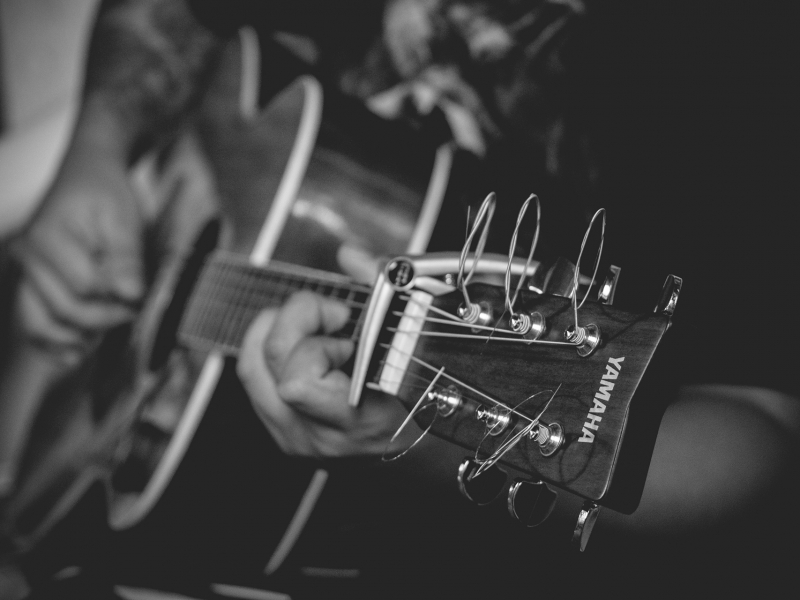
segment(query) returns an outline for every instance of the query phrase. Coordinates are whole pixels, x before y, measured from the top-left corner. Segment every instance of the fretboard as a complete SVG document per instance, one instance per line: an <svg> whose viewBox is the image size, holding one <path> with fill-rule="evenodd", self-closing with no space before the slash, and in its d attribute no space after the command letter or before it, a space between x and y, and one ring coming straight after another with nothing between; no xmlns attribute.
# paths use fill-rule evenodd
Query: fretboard
<svg viewBox="0 0 800 600"><path fill-rule="evenodd" d="M371 289L354 283L345 276L286 263L272 262L263 267L253 266L244 256L217 251L210 256L203 268L185 310L178 333L179 340L191 347L218 350L231 355L237 354L247 329L259 312L266 308L280 306L294 291L307 290L342 301L352 309L349 322L337 335L357 339L359 335L364 311Z"/></svg>

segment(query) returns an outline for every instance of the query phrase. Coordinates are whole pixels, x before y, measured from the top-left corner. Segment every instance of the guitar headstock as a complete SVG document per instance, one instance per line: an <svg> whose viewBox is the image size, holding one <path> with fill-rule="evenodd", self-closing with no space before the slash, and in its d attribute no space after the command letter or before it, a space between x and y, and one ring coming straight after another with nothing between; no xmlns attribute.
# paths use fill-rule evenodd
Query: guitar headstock
<svg viewBox="0 0 800 600"><path fill-rule="evenodd" d="M394 395L407 407L423 430L462 446L469 451L458 477L464 494L479 502L497 496L492 487L505 489L507 477L495 474L503 464L529 476L530 481L517 481L508 489L509 512L518 518L524 512L539 523L550 510L540 507L555 498L545 483L575 493L588 501L576 527L576 540L583 549L599 505L613 505L608 496L618 462L633 397L668 325L680 290L680 278L670 276L655 313L635 313L618 309L610 305L619 269L613 268L604 282L592 289L599 299L579 305L572 297L535 291L534 281L568 279L551 271L544 274L538 264L512 260L511 270L517 278L526 273L527 287L520 289L510 313L507 286L496 283L472 283L459 290L450 284L459 264L459 256L441 254L391 260L378 280L358 350L354 380L356 402L362 386ZM496 278L508 270L507 258L487 254L480 259L477 274ZM467 299L476 308L469 314Z"/></svg>

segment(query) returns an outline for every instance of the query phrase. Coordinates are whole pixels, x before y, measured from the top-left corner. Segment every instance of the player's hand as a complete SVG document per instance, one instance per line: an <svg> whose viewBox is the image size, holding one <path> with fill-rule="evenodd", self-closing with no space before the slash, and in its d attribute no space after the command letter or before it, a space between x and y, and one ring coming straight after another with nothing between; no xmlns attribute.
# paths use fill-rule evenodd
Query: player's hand
<svg viewBox="0 0 800 600"><path fill-rule="evenodd" d="M330 337L347 322L351 311L344 304L306 292L298 292L281 309L264 311L255 321L246 334L238 365L238 373L252 399L257 412L278 445L288 454L316 458L329 458L351 456L379 456L385 451L388 440L403 420L405 413L400 404L387 398L368 396L357 409L347 405L351 379L338 368L349 359L355 349L352 341Z"/></svg>

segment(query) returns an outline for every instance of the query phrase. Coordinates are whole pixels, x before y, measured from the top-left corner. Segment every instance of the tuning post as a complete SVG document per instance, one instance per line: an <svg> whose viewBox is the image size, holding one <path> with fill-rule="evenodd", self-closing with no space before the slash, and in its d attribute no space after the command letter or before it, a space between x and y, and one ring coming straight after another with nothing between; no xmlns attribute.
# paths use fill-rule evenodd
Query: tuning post
<svg viewBox="0 0 800 600"><path fill-rule="evenodd" d="M529 270L534 252L538 242L541 220L541 204L536 194L531 194L523 204L518 214L517 223L511 238L506 269L504 285L505 289L505 307L510 316L510 324L512 331L532 340L538 339L544 330L544 319L540 313L523 314L525 313L515 313L514 306ZM512 299L510 292L511 284L511 267L516 249L519 230L525 214L530 203L534 198L536 202L537 216L535 232L523 271L518 280L515 292ZM534 332L531 336L527 336L530 332Z"/></svg>
<svg viewBox="0 0 800 600"><path fill-rule="evenodd" d="M551 423L547 425L539 423L538 426L531 430L529 434L530 438L538 443L540 451L543 456L548 457L552 455L563 445L565 438L563 427L557 423Z"/></svg>
<svg viewBox="0 0 800 600"><path fill-rule="evenodd" d="M546 332L546 323L545 318L539 311L528 313L516 313L510 317L509 322L512 331L532 341L538 340Z"/></svg>
<svg viewBox="0 0 800 600"><path fill-rule="evenodd" d="M435 390L428 392L428 400L436 404L438 413L444 417L448 417L461 407L463 401L462 396L458 389L454 384L440 390Z"/></svg>
<svg viewBox="0 0 800 600"><path fill-rule="evenodd" d="M490 305L486 302L480 302L478 303L462 303L457 310L457 316L470 325L490 326L493 321L493 311ZM476 329L475 332L480 331Z"/></svg>
<svg viewBox="0 0 800 600"><path fill-rule="evenodd" d="M490 224L495 210L496 200L496 194L492 191L483 201L478 211L473 225L463 245L459 260L458 271L456 286L464 296L464 316L461 315L461 308L458 316L478 319L480 312L474 317L475 310L474 305L470 300L467 286L474 274L484 250L488 236ZM481 233L477 243L470 268L465 274L467 257L475 236L480 229ZM466 321L473 323L474 321Z"/></svg>
<svg viewBox="0 0 800 600"><path fill-rule="evenodd" d="M505 431L511 423L512 420L508 410L502 410L497 407L487 408L480 405L476 410L476 418L487 425L489 435L496 436Z"/></svg>
<svg viewBox="0 0 800 600"><path fill-rule="evenodd" d="M597 325L592 323L585 326L579 326L571 325L564 331L564 337L566 341L576 346L578 355L582 357L588 357L597 348L601 340L601 332Z"/></svg>
<svg viewBox="0 0 800 600"><path fill-rule="evenodd" d="M470 303L468 304L462 304L458 307L457 312L458 317L464 321L471 324L477 323L480 317L481 307L475 303Z"/></svg>

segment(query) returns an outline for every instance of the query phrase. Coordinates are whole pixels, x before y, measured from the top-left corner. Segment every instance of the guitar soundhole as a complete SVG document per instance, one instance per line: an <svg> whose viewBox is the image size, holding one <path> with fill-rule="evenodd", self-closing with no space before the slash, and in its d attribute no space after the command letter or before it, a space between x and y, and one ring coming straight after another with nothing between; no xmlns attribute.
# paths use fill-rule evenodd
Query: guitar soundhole
<svg viewBox="0 0 800 600"><path fill-rule="evenodd" d="M205 226L195 242L192 251L183 268L173 291L172 300L164 312L154 341L149 362L150 371L157 371L165 365L176 344L176 334L187 303L207 257L217 247L221 225L220 219L213 219Z"/></svg>
<svg viewBox="0 0 800 600"><path fill-rule="evenodd" d="M143 491L170 441L171 435L152 424L147 422L139 422L131 435L129 450L124 460L114 472L112 479L112 485L116 491L124 493L139 493Z"/></svg>

